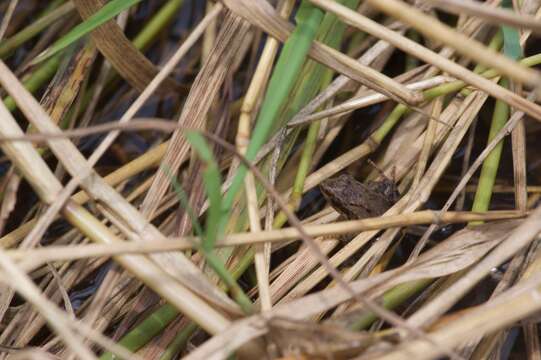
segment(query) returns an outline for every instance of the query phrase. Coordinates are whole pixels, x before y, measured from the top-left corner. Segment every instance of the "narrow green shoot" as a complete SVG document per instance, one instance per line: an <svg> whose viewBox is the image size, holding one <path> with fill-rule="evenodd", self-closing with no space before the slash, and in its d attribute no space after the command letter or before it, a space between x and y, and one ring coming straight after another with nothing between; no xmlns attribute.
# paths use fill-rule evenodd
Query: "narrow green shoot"
<svg viewBox="0 0 541 360"><path fill-rule="evenodd" d="M209 206L202 243L196 246L205 258L208 264L219 276L230 291L232 296L244 312L248 314L253 313L253 304L249 298L238 284L225 265L219 256L214 253L214 246L217 239L222 230L219 226L221 220L229 218L227 213L222 212L221 177L218 165L208 145L202 135L194 131L186 132L186 137L204 163L205 169L203 172L203 181L210 206ZM185 207L188 208L190 205L186 203Z"/></svg>
<svg viewBox="0 0 541 360"><path fill-rule="evenodd" d="M506 25L502 25L501 28L503 33L504 41L504 54L511 59L516 60L523 57L523 53L522 48L520 44L520 35L517 29ZM513 6L512 0L502 0L501 7L506 8L512 10Z"/></svg>
<svg viewBox="0 0 541 360"><path fill-rule="evenodd" d="M475 195L472 211L477 212L483 212L488 210L489 208L497 173L503 148L503 139L490 153L484 161L482 167L478 185ZM509 115L509 105L502 101L497 100L495 106L487 143L490 142L504 126L508 119ZM499 84L504 87L508 87L508 79L502 79Z"/></svg>
<svg viewBox="0 0 541 360"><path fill-rule="evenodd" d="M186 137L189 142L196 151L204 164L203 179L207 196L209 201L209 208L207 212L207 218L203 243L201 244L202 248L205 252L209 252L213 250L219 233L219 224L222 214L221 176L218 164L215 160L211 150L202 135L194 131L186 132Z"/></svg>
<svg viewBox="0 0 541 360"><path fill-rule="evenodd" d="M132 41L133 45L139 50L143 51L152 43L157 40L157 36L164 27L172 21L175 15L183 4L185 0L168 0L144 26L144 27Z"/></svg>
<svg viewBox="0 0 541 360"><path fill-rule="evenodd" d="M479 181L475 195L472 211L487 211L489 208L495 182L503 148L503 139L492 151L485 160L482 167ZM520 45L520 35L518 31L511 27L502 25L503 42L503 51L506 56L514 60L517 60L522 57L522 49ZM487 142L490 142L505 125L509 117L509 105L501 100L496 100L491 126ZM512 2L509 0L503 0L501 6L507 8L512 8ZM509 88L509 81L505 78L500 81L501 87ZM469 223L472 225L479 224L480 222Z"/></svg>
<svg viewBox="0 0 541 360"><path fill-rule="evenodd" d="M176 180L173 176L169 168L164 167L164 171L168 176L179 201L181 205L187 213L189 217L196 234L201 238L204 238L204 232L198 220L198 217L189 203L189 199L186 193L180 184Z"/></svg>
<svg viewBox="0 0 541 360"><path fill-rule="evenodd" d="M380 303L385 309L391 310L401 305L408 299L423 290L435 280L433 279L419 279L398 285L382 295ZM378 319L377 315L371 312L367 312L363 314L350 325L349 328L356 331L368 328L374 321Z"/></svg>
<svg viewBox="0 0 541 360"><path fill-rule="evenodd" d="M118 345L122 346L128 350L128 351L135 352L141 348L162 331L165 326L166 326L178 316L178 311L173 305L165 304L148 316L139 324L131 330L118 341ZM106 352L100 356L100 360L113 360L118 358L113 353L109 352Z"/></svg>
<svg viewBox="0 0 541 360"><path fill-rule="evenodd" d="M160 358L160 360L170 360L174 359L176 354L177 354L187 345L188 341L193 334L198 328L197 324L191 322L182 329L174 338Z"/></svg>
<svg viewBox="0 0 541 360"><path fill-rule="evenodd" d="M213 249L206 250L202 244L209 243L206 239L206 235L207 231L204 231L199 223L196 215L188 201L188 197L178 182L171 176L171 172L165 169L165 173L169 174L170 181L178 197L181 204L187 213L197 234L204 240L201 244L198 243L194 245L197 250L201 252L208 264L216 273L224 283L241 308L245 313L250 314L253 312L253 304L249 298L240 287L234 278L217 255L213 253Z"/></svg>
<svg viewBox="0 0 541 360"><path fill-rule="evenodd" d="M320 121L316 121L310 125L306 138L305 143L299 164L289 201L288 202L288 206L291 210L295 211L298 207L301 201L304 187L304 183L310 169L320 127ZM281 210L274 220L273 228L280 228L287 222L287 218L284 212Z"/></svg>
<svg viewBox="0 0 541 360"><path fill-rule="evenodd" d="M323 17L323 12L307 1L303 1L296 15L297 26L285 44L276 65L269 83L268 90L263 102L249 146L245 155L248 160L253 160L261 147L268 138L282 108L287 101L316 34ZM245 166L241 164L224 199L224 212L228 214L237 194L241 188L247 171ZM224 219L225 221L220 224L220 228L225 228L228 219Z"/></svg>

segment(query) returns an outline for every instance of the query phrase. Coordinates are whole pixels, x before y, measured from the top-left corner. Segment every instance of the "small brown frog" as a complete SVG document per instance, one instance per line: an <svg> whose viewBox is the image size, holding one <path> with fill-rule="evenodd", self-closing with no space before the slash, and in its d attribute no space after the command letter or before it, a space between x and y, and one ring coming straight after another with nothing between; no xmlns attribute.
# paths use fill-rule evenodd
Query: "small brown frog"
<svg viewBox="0 0 541 360"><path fill-rule="evenodd" d="M387 178L380 181L370 181L366 185L356 180L353 176L344 173L336 177L330 178L322 182L320 185L321 192L333 208L348 220L360 219L379 216L386 212L398 200L400 195L394 182Z"/></svg>

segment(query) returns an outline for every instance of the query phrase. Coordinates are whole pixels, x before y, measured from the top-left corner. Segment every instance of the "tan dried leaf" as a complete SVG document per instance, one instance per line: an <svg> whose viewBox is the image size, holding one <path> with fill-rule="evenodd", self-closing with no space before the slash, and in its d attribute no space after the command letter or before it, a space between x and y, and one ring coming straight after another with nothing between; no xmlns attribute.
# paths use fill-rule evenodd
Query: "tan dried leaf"
<svg viewBox="0 0 541 360"><path fill-rule="evenodd" d="M96 28L91 34L92 38L99 50L121 76L129 83L139 91L143 91L145 88L156 75L158 70L126 37L121 29L113 19ZM103 0L73 0L77 10L83 19L86 19L101 8L105 4ZM176 93L184 90L181 86L172 79L168 78L163 82L158 91L164 94Z"/></svg>

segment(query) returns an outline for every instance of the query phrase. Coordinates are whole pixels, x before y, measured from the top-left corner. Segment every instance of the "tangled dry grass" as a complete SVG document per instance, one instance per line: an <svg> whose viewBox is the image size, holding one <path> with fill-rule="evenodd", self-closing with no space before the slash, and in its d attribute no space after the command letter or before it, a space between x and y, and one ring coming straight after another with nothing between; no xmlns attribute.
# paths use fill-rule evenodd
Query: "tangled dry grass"
<svg viewBox="0 0 541 360"><path fill-rule="evenodd" d="M541 305L541 227L539 150L541 75L534 67L539 64L540 1L414 0L234 0L210 1L174 0L57 0L47 3L34 0L5 0L0 3L0 146L2 150L0 173L0 358L162 359L291 358L420 359L541 359L538 322ZM385 178L395 181L401 198L381 216L344 219L320 194L318 185L344 171L365 182Z"/></svg>

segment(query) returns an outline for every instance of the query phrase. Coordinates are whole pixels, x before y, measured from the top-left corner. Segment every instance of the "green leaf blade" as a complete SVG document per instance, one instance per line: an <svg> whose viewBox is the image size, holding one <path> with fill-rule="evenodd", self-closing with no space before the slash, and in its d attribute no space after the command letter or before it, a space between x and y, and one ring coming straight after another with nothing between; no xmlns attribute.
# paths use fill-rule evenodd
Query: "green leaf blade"
<svg viewBox="0 0 541 360"><path fill-rule="evenodd" d="M501 27L503 35L504 46L503 47L504 54L508 57L514 60L517 60L523 57L522 49L520 43L520 35L519 31L515 28L506 25L502 25ZM508 9L513 10L513 5L511 0L503 0L500 7Z"/></svg>
<svg viewBox="0 0 541 360"><path fill-rule="evenodd" d="M203 250L208 252L212 251L219 236L219 226L222 216L221 176L218 164L215 160L210 148L202 135L194 131L186 132L186 137L188 141L196 151L201 159L204 163L205 168L203 172L203 182L209 202L209 210L208 208L205 230L205 236L202 245Z"/></svg>

